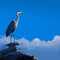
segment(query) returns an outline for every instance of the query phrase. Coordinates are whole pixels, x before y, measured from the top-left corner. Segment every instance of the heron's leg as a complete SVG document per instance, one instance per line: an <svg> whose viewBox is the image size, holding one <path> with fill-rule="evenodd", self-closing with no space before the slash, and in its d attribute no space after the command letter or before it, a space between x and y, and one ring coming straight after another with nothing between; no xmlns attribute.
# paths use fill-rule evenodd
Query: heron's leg
<svg viewBox="0 0 60 60"><path fill-rule="evenodd" d="M13 39L13 34L11 32L10 37L10 43L12 43Z"/></svg>
<svg viewBox="0 0 60 60"><path fill-rule="evenodd" d="M12 41L12 34L10 34L10 44Z"/></svg>
<svg viewBox="0 0 60 60"><path fill-rule="evenodd" d="M11 33L10 36L10 43L15 42L14 38L14 34Z"/></svg>
<svg viewBox="0 0 60 60"><path fill-rule="evenodd" d="M12 39L14 43L15 42L14 35L12 35Z"/></svg>

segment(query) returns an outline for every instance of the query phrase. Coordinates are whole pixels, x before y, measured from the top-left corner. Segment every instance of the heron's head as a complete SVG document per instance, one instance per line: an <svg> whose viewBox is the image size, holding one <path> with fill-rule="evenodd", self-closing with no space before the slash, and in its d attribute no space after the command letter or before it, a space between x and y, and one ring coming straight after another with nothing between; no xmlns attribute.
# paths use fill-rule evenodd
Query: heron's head
<svg viewBox="0 0 60 60"><path fill-rule="evenodd" d="M22 12L21 11L17 11L16 14L17 15L22 14Z"/></svg>

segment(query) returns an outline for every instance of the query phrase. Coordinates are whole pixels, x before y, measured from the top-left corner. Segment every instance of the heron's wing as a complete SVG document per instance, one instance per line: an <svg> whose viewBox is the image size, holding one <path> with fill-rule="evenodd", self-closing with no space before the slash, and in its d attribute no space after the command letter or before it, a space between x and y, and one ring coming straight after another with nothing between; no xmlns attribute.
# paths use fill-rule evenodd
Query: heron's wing
<svg viewBox="0 0 60 60"><path fill-rule="evenodd" d="M6 37L11 33L14 31L15 27L15 22L13 20L8 26L7 30L6 31Z"/></svg>

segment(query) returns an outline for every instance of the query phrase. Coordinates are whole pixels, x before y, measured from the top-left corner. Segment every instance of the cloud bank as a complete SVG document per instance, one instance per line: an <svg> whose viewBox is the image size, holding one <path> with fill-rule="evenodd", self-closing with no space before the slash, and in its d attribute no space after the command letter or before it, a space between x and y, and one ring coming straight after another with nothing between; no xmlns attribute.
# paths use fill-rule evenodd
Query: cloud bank
<svg viewBox="0 0 60 60"><path fill-rule="evenodd" d="M31 41L27 40L28 39L23 38L16 40L17 42L22 43L22 44L18 46L20 52L21 51L23 53L30 54L28 55L33 55L37 57L38 57L39 60L60 60L60 36L56 35L53 39L54 40L49 41L51 40L45 41L46 40L43 41L38 38L36 38ZM3 46L7 43L8 43L10 38L8 37L9 38L4 37L2 38L0 38L0 50L7 48L5 47L7 46Z"/></svg>

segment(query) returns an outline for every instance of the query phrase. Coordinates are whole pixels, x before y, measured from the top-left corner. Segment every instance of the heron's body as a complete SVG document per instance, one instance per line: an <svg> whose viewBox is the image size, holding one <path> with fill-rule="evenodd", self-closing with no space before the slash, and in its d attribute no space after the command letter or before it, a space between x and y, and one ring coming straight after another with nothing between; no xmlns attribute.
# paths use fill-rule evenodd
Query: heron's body
<svg viewBox="0 0 60 60"><path fill-rule="evenodd" d="M16 16L17 14L17 19L12 21L11 22L8 26L7 30L6 31L6 37L8 37L11 33L12 35L14 31L18 25L19 19L19 14L22 12L17 12Z"/></svg>
<svg viewBox="0 0 60 60"><path fill-rule="evenodd" d="M10 34L14 32L15 28L15 22L13 21L12 20L8 27L6 33L6 37L10 35Z"/></svg>

